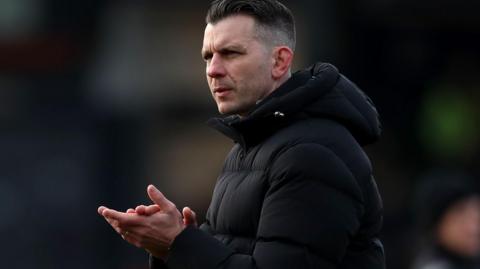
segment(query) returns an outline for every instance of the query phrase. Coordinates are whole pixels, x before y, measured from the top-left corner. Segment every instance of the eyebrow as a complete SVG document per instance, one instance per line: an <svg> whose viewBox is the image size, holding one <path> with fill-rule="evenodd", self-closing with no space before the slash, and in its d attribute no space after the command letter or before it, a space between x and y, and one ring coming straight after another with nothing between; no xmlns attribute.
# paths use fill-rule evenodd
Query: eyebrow
<svg viewBox="0 0 480 269"><path fill-rule="evenodd" d="M238 51L245 51L247 47L239 44L230 44L225 46L224 46L219 49L218 51L222 52L223 51L233 51L231 50ZM204 50L202 47L201 53L202 57L203 57L207 55L212 53L210 49Z"/></svg>
<svg viewBox="0 0 480 269"><path fill-rule="evenodd" d="M245 46L238 44L229 44L231 45L227 45L221 48L220 51L225 50L246 50L246 46Z"/></svg>

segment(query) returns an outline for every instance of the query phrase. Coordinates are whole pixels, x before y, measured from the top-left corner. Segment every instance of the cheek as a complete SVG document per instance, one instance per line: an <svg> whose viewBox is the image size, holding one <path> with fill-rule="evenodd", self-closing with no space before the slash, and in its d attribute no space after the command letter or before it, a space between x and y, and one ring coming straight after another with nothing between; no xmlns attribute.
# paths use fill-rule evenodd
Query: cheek
<svg viewBox="0 0 480 269"><path fill-rule="evenodd" d="M211 77L207 76L206 80L207 80L208 87L211 94L212 93L213 95L212 89L213 79Z"/></svg>
<svg viewBox="0 0 480 269"><path fill-rule="evenodd" d="M262 64L255 67L249 75L249 78L251 82L253 87L255 87L255 91L256 95L260 95L262 98L266 91L270 91L273 83L271 79L271 75L270 70L266 64Z"/></svg>
<svg viewBox="0 0 480 269"><path fill-rule="evenodd" d="M251 62L241 67L242 76L241 77L244 83L249 84L261 85L267 83L268 83L270 77L269 75L270 70L268 69L268 65L263 62L264 61L258 61L260 60L256 59Z"/></svg>
<svg viewBox="0 0 480 269"><path fill-rule="evenodd" d="M230 64L228 68L229 79L233 82L239 94L237 97L242 99L246 102L250 102L255 101L260 98L264 97L266 91L270 90L271 82L271 77L269 65L269 59L266 59L264 55L260 54L253 54L244 58L240 61Z"/></svg>

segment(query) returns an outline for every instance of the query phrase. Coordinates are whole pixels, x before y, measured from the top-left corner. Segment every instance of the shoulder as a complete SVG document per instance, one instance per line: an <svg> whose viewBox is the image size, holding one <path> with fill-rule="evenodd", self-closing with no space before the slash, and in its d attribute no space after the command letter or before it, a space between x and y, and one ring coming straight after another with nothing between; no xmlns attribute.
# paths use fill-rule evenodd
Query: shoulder
<svg viewBox="0 0 480 269"><path fill-rule="evenodd" d="M333 138L349 140L355 140L348 129L340 123L334 120L326 118L307 118L295 122L291 124L285 128L279 131L276 135L280 135L293 136L299 135L306 138L320 137L324 139L328 138L333 139Z"/></svg>
<svg viewBox="0 0 480 269"><path fill-rule="evenodd" d="M358 200L362 200L360 187L359 187L355 176L342 159L333 151L324 145L310 142L306 142L293 145L287 148L276 157L271 166L270 179L271 182L286 181L293 181L297 182L306 181L312 181L344 193L346 193Z"/></svg>
<svg viewBox="0 0 480 269"><path fill-rule="evenodd" d="M370 161L362 148L351 134L346 127L335 121L328 119L305 119L297 122L277 132L265 143L267 148L275 149L273 159L284 157L294 161L310 159L310 161L315 162L315 166L319 166L325 169L332 168L334 172L339 170L333 169L342 167L345 170L349 171L356 177L369 177L371 173L371 165ZM308 162L298 166L310 165Z"/></svg>
<svg viewBox="0 0 480 269"><path fill-rule="evenodd" d="M270 138L268 143L274 143L281 147L291 147L300 144L320 145L335 153L340 159L344 159L344 153L363 152L361 147L346 127L336 121L324 118L310 118L308 119L300 120L278 131Z"/></svg>

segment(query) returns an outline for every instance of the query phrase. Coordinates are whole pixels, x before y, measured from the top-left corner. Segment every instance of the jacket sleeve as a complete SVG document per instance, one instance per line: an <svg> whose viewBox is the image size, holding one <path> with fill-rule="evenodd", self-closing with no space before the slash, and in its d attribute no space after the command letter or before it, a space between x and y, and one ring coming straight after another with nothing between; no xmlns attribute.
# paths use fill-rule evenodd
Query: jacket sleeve
<svg viewBox="0 0 480 269"><path fill-rule="evenodd" d="M157 258L156 258L150 254L149 257L149 268L154 269L168 269L168 268L164 261Z"/></svg>
<svg viewBox="0 0 480 269"><path fill-rule="evenodd" d="M236 253L210 235L196 228L186 228L174 241L167 265L169 269L220 268L243 268L278 269L311 268L327 269L336 268L343 258L350 239L358 229L363 211L361 191L349 169L345 165L334 153L325 147L317 144L301 144L292 147L280 154L272 163L269 179L270 183L263 204L253 254L249 255Z"/></svg>

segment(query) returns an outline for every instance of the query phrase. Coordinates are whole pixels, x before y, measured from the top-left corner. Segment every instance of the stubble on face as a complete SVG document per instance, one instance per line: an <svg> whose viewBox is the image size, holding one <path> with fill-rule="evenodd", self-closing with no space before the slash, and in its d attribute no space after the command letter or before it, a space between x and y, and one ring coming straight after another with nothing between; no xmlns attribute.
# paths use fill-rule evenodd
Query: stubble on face
<svg viewBox="0 0 480 269"><path fill-rule="evenodd" d="M206 62L206 70L207 80L213 97L217 104L218 109L221 114L238 114L242 116L247 115L259 100L264 98L274 90L274 83L271 72L272 68L271 48L260 41L256 33L256 24L253 18L245 15L235 15L226 18L214 24L208 24L205 30L204 41L202 51L202 55Z"/></svg>

